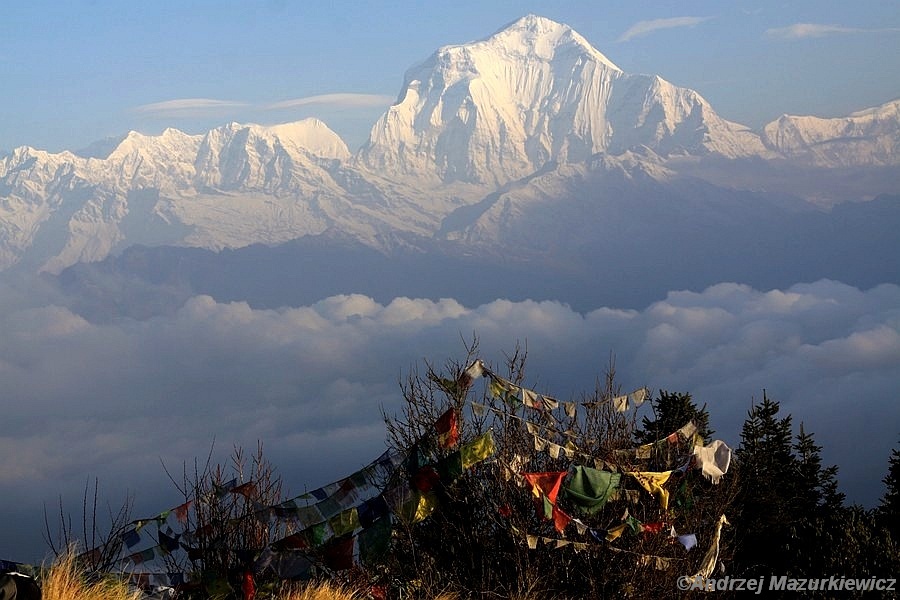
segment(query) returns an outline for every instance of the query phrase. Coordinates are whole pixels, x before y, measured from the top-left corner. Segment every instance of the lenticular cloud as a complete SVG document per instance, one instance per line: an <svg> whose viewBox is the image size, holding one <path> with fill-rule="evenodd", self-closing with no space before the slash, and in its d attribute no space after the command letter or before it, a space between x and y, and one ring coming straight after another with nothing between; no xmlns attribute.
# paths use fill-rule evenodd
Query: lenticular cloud
<svg viewBox="0 0 900 600"><path fill-rule="evenodd" d="M517 343L528 352L528 384L566 400L577 400L613 362L622 387L691 392L710 412L717 435L736 448L745 412L764 390L823 444L825 461L840 465L839 477L850 498L871 505L877 500L891 447L898 441L900 368L900 287L887 284L864 291L829 280L766 292L727 282L699 292L675 292L641 311L600 308L583 315L558 302L500 301L468 308L455 301L399 298L384 306L360 294L335 296L309 306L259 311L244 303L220 303L207 296L191 298L175 315L97 325L59 306L9 307L0 318L0 381L10 407L0 439L2 455L17 457L11 468L0 471L0 494L23 503L52 502L61 492L77 504L87 477L130 489L139 503L165 502L174 493L159 462L176 467L207 454L213 445L226 456L234 444L254 446L260 439L291 490L317 485L365 463L385 448L381 413L399 409L401 379L426 359L440 366L446 358L464 358L463 342L478 336L481 358L497 367Z"/></svg>

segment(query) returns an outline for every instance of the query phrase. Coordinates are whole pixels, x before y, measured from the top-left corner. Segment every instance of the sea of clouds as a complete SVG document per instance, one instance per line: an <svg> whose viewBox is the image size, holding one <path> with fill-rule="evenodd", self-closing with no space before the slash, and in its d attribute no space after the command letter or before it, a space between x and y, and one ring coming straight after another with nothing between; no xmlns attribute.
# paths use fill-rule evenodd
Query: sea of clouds
<svg viewBox="0 0 900 600"><path fill-rule="evenodd" d="M47 550L42 538L45 505L53 528L60 500L79 525L83 491L99 479L102 506L117 507L127 494L134 497L136 517L153 515L182 501L165 471L180 475L183 466L210 454L224 462L236 444L253 449L260 440L291 495L349 474L382 452L386 441L381 412L394 413L401 407L401 382L428 360L439 367L448 359L465 359L464 343L478 337L481 358L497 368L517 345L527 350L526 384L566 401L592 391L614 357L617 379L625 391L640 387L690 392L699 405L707 405L717 437L737 448L746 411L766 393L822 445L825 463L840 465L839 480L850 501L873 507L882 493L888 458L900 435L900 286L884 284L864 291L835 281L824 280L765 292L726 282L698 292L677 291L641 310L598 309L582 314L561 303L499 300L471 308L454 301L398 298L384 306L363 295L338 295L307 306L267 311L197 295L173 314L141 320L119 318L103 324L92 323L38 293L0 291L0 373L4 412L0 434L0 524L0 558L36 562Z"/></svg>

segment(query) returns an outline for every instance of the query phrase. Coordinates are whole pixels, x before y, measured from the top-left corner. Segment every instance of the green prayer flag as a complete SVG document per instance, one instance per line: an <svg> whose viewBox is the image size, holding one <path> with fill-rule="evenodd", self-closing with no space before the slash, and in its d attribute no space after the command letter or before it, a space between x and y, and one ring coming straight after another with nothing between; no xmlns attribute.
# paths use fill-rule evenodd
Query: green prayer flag
<svg viewBox="0 0 900 600"><path fill-rule="evenodd" d="M363 530L358 536L359 556L361 562L366 566L370 567L379 563L382 558L386 555L390 547L392 528L391 518L387 517L383 517L377 521L370 527Z"/></svg>
<svg viewBox="0 0 900 600"><path fill-rule="evenodd" d="M625 519L625 523L631 528L633 532L638 532L642 531L642 523L637 519L630 515Z"/></svg>
<svg viewBox="0 0 900 600"><path fill-rule="evenodd" d="M489 391L492 396L500 399L506 403L513 410L517 409L523 405L522 401L519 397L519 388L511 384L497 380L492 378L489 384Z"/></svg>
<svg viewBox="0 0 900 600"><path fill-rule="evenodd" d="M596 514L605 504L620 484L621 474L599 470L581 465L574 467L573 475L565 488L566 493L573 503L584 513L590 515Z"/></svg>
<svg viewBox="0 0 900 600"><path fill-rule="evenodd" d="M319 546L332 537L332 533L328 522L324 522L315 525L307 529L309 539L312 545Z"/></svg>
<svg viewBox="0 0 900 600"><path fill-rule="evenodd" d="M494 439L490 430L476 438L471 442L462 446L460 450L462 466L462 470L467 470L479 462L494 454L495 450Z"/></svg>
<svg viewBox="0 0 900 600"><path fill-rule="evenodd" d="M445 485L449 485L461 476L463 471L462 464L462 457L461 452L457 450L446 457L438 461L436 465L436 469L441 479Z"/></svg>
<svg viewBox="0 0 900 600"><path fill-rule="evenodd" d="M542 503L543 517L547 520L553 520L553 505L545 494L541 496Z"/></svg>

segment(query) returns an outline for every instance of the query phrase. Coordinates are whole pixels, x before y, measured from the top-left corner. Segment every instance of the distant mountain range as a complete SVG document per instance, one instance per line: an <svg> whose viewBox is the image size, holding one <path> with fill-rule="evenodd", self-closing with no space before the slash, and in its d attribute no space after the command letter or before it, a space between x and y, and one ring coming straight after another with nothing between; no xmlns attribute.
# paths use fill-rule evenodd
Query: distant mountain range
<svg viewBox="0 0 900 600"><path fill-rule="evenodd" d="M123 252L151 257L150 248L194 249L228 260L222 252L292 243L292 248L352 248L386 258L425 258L510 266L520 274L540 268L575 285L600 275L599 261L681 277L683 282L736 273L758 253L774 261L811 250L808 244L834 244L853 255L840 231L862 213L879 222L859 222L847 233L889 251L897 249L896 228L882 239L866 231L897 222L896 194L900 192L900 100L835 119L783 116L758 132L721 118L700 94L654 76L626 74L567 25L529 14L482 41L442 48L406 74L399 98L373 126L368 142L355 154L322 122L314 119L274 126L228 124L197 136L170 129L155 137L132 132L118 140L104 141L83 152L50 153L22 146L0 160L0 269L58 274L76 265L106 261L106 266L77 269L82 277L122 265ZM692 267L709 276L684 279ZM836 212L823 209L842 202L851 203ZM814 239L816 230L832 239ZM865 207L857 201L881 199Z"/></svg>

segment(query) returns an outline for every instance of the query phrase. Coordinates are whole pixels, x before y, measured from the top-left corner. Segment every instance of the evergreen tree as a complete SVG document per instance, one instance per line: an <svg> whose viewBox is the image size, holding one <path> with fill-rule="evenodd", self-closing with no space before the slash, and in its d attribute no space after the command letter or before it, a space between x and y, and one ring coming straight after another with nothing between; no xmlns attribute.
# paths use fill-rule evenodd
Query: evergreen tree
<svg viewBox="0 0 900 600"><path fill-rule="evenodd" d="M696 425L698 434L708 443L713 432L709 425L709 415L705 407L697 408L690 393L670 392L660 389L659 396L651 401L651 405L654 418L642 417L642 428L635 433L638 443L650 443L664 438L690 421Z"/></svg>
<svg viewBox="0 0 900 600"><path fill-rule="evenodd" d="M800 578L820 578L837 574L858 578L895 576L900 562L898 548L877 524L876 514L886 526L893 514L895 524L900 477L900 454L894 450L889 474L884 480L888 488L879 510L867 510L859 506L845 506L845 496L838 490L836 466L823 467L820 447L802 425L792 444L791 416L778 417L780 406L764 393L762 402L752 407L742 429L742 443L735 453L739 493L731 508L736 540L733 570L736 575L755 577L779 574ZM805 598L831 598L834 592L807 591Z"/></svg>
<svg viewBox="0 0 900 600"><path fill-rule="evenodd" d="M790 542L795 506L794 502L797 465L792 453L792 428L790 415L779 418L780 403L769 399L764 391L762 402L751 407L742 429L740 447L735 451L740 490L733 510L736 535L735 563L739 573L750 576L766 576L777 571L786 573L785 566L792 563L794 557Z"/></svg>
<svg viewBox="0 0 900 600"><path fill-rule="evenodd" d="M824 514L837 511L844 507L845 495L838 491L837 466L822 468L821 451L821 446L816 445L812 434L806 432L801 422L800 429L794 448L796 455L798 475L796 480L797 494L795 500L798 510L806 514Z"/></svg>
<svg viewBox="0 0 900 600"><path fill-rule="evenodd" d="M809 577L819 577L822 573L846 572L847 566L846 547L849 543L848 533L852 528L857 535L868 538L868 532L861 532L858 528L866 526L863 519L854 519L844 506L845 495L838 491L837 466L822 467L821 446L815 444L813 435L806 432L802 424L794 446L797 474L794 484L793 511L795 519L790 528L790 545L793 550L794 561L792 567L799 574ZM867 571L854 571L854 575L868 575Z"/></svg>
<svg viewBox="0 0 900 600"><path fill-rule="evenodd" d="M833 571L856 577L896 577L900 570L900 547L885 534L878 522L878 510L867 510L857 505L852 505L839 512L841 521L830 542L836 550L832 553L836 558L831 567ZM879 597L873 594L866 594L866 597ZM886 594L880 597L896 597Z"/></svg>
<svg viewBox="0 0 900 600"><path fill-rule="evenodd" d="M882 481L887 487L877 510L879 522L890 534L894 543L900 545L900 450L893 448L889 462L889 471Z"/></svg>

